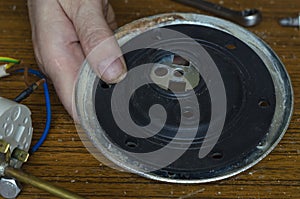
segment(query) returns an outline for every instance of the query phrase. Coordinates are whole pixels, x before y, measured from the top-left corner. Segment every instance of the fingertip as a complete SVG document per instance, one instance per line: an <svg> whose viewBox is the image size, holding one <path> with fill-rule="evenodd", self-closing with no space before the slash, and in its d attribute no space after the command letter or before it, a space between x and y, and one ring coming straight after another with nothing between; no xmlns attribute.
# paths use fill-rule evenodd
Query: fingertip
<svg viewBox="0 0 300 199"><path fill-rule="evenodd" d="M100 74L100 76L99 77L104 81L109 84L113 84L117 83L121 81L126 77L127 71L125 63L123 59L121 58L119 58L116 60L111 64L107 67L104 68L104 71L102 66L100 66L98 68L98 74Z"/></svg>

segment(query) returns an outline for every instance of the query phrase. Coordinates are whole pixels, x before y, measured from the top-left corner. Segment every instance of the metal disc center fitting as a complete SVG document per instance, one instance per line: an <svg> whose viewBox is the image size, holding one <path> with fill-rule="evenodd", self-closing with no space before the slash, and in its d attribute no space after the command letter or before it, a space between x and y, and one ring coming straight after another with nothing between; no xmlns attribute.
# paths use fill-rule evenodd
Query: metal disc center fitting
<svg viewBox="0 0 300 199"><path fill-rule="evenodd" d="M184 92L189 91L197 87L200 81L200 75L196 68L195 68L191 62L186 60L180 56L172 54L168 55L159 61L158 63L154 64L153 68L151 72L151 78L153 81L155 83L165 90L171 90L177 92Z"/></svg>

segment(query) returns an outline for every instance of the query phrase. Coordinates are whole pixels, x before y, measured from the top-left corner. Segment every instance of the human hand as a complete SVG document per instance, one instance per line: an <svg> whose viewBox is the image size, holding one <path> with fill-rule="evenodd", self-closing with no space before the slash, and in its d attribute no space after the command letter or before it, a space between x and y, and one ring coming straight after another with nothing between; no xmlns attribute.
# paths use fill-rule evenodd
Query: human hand
<svg viewBox="0 0 300 199"><path fill-rule="evenodd" d="M87 56L90 63L96 74L103 80L108 83L116 83L121 80L126 72L126 68L122 57L120 59L121 51L113 35L112 29L116 28L115 16L111 6L108 4L108 0L28 0L29 13L32 29L32 35L34 48L37 61L41 69L52 81L59 97L69 114L72 115L72 104L73 90L78 73L82 64ZM100 51L95 53L93 49L97 47L96 51ZM91 56L89 56L92 50L93 52ZM98 48L99 44L102 48Z"/></svg>

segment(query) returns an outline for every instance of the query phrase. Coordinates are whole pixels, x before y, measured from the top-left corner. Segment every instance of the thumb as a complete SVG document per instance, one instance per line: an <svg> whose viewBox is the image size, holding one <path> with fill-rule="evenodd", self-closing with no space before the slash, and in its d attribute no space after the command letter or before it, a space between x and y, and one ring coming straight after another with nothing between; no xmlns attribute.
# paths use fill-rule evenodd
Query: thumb
<svg viewBox="0 0 300 199"><path fill-rule="evenodd" d="M123 79L125 75L126 71L125 62L122 56L121 50L114 36L112 31L106 21L103 10L105 5L102 1L96 0L83 1L77 0L69 0L72 1L70 11L69 16L73 23L81 44L83 50L89 64L94 70L95 73L104 81L108 83L116 83Z"/></svg>

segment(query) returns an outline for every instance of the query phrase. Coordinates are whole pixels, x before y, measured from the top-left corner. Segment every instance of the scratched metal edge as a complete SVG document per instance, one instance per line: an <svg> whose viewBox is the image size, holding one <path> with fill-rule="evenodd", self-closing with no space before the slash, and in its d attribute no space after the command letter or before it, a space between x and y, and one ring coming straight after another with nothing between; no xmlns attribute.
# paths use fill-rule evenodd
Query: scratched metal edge
<svg viewBox="0 0 300 199"><path fill-rule="evenodd" d="M268 155L278 144L283 137L288 128L293 112L293 106L294 99L292 86L290 78L283 64L273 50L264 42L252 33L237 25L227 21L218 18L202 15L190 13L172 13L170 14L163 14L149 17L137 20L118 29L115 35L120 45L121 46L136 36L146 31L156 28L171 25L185 24L202 25L208 27L214 28L232 35L247 43L261 58L265 63L273 79L275 85L276 95L276 99L282 99L282 101L277 101L275 115L272 123L273 129L277 124L278 129L267 137L269 146L265 150L260 152L260 154L256 159L233 172L219 176L206 179L194 180L183 180L164 178L155 175L142 172L133 166L125 164L126 159L120 159L121 154L117 151L113 151L118 158L118 160L111 156L112 150L108 139L104 136L104 132L96 118L95 111L93 106L96 87L98 82L95 74L86 61L83 65L75 88L74 105L75 109L78 114L78 122L80 123L79 134L84 144L90 152L100 151L103 155L95 156L100 161L114 168L121 170L120 167L130 172L155 180L173 183L191 184L200 183L205 183L225 179L236 175L254 166ZM93 131L98 131L100 138ZM284 110L279 112L278 107ZM282 76L277 78L278 73ZM285 91L283 96L281 91ZM278 121L281 117L284 119Z"/></svg>

